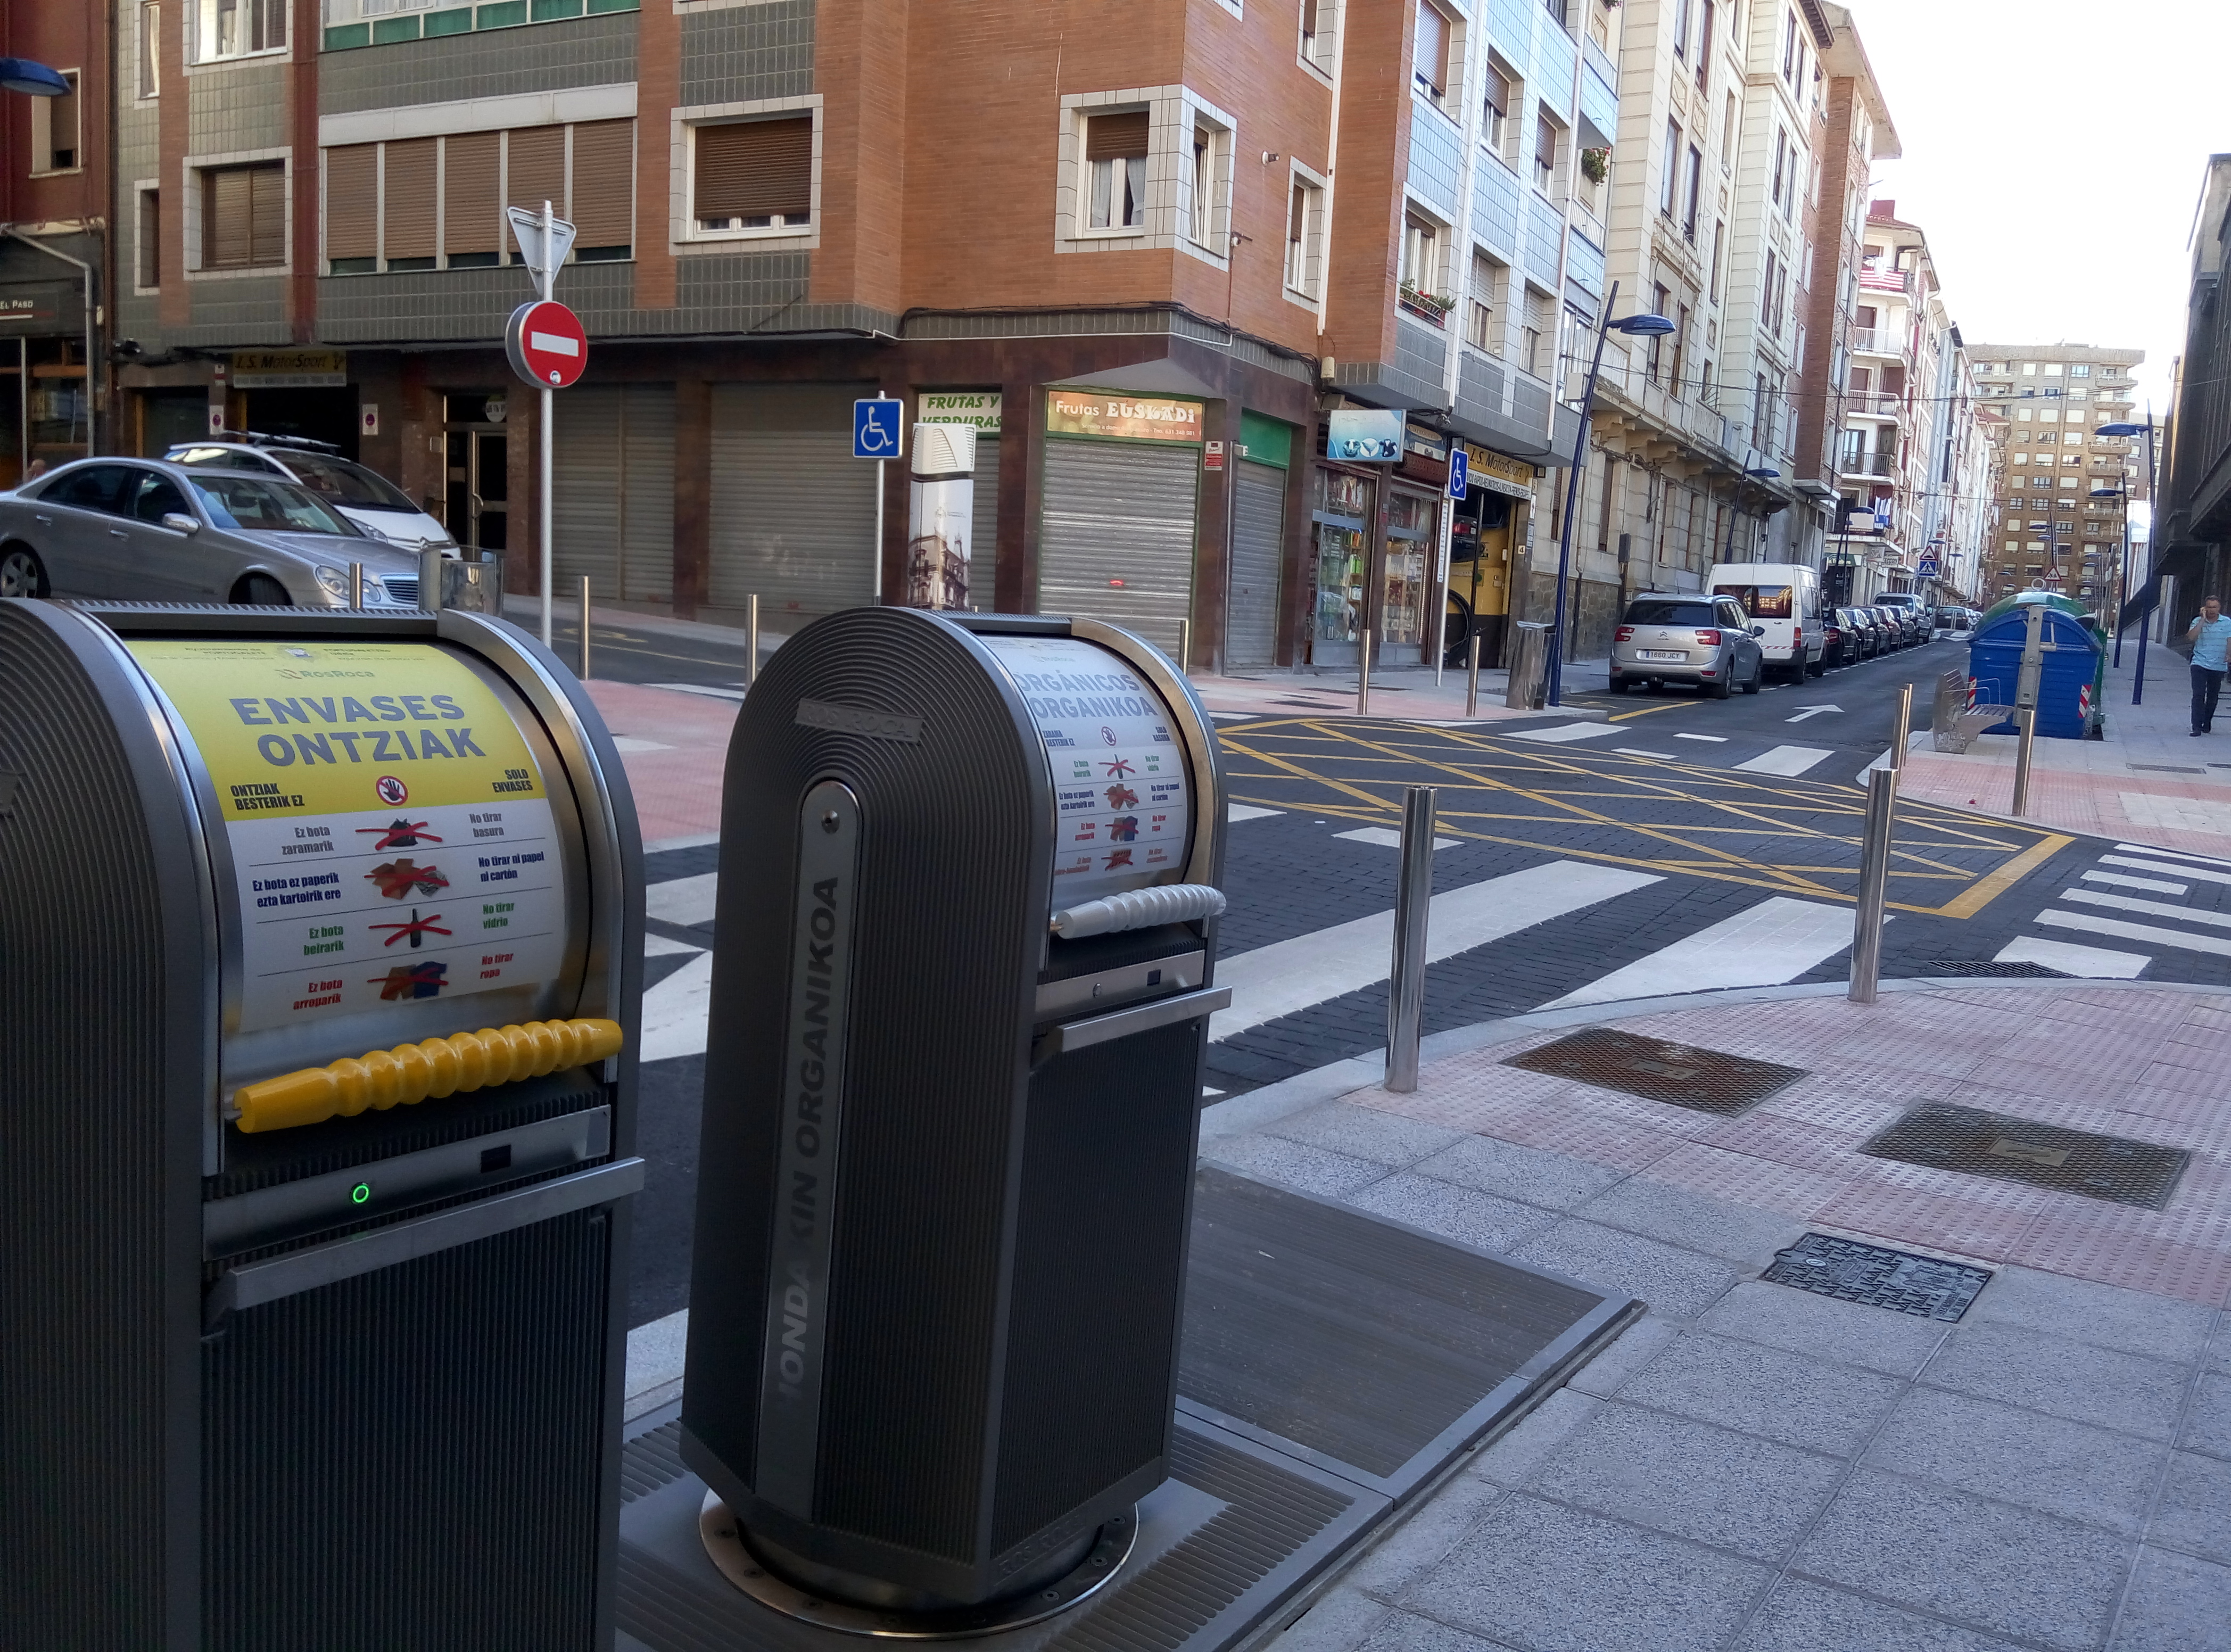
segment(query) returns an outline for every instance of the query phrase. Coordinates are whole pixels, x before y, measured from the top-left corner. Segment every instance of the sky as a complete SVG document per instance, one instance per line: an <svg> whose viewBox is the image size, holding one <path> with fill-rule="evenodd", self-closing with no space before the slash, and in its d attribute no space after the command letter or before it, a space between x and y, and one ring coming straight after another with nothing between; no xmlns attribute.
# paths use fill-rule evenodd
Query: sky
<svg viewBox="0 0 2231 1652"><path fill-rule="evenodd" d="M1969 343L2021 344L2060 340L2144 349L2135 418L2150 398L2157 419L2167 413L2171 360L2182 350L2190 270L2189 239L2208 155L2231 152L2231 101L2223 86L2231 55L2231 3L2208 0L1846 0L1902 144L1901 159L1877 161L1873 198L1896 199L1898 214L1926 232L1950 315Z"/></svg>

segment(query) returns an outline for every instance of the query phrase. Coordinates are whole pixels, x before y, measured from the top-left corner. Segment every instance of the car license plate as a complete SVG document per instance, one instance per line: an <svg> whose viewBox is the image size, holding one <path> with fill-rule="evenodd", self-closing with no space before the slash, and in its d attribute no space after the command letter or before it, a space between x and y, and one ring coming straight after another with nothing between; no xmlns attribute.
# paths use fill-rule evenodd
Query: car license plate
<svg viewBox="0 0 2231 1652"><path fill-rule="evenodd" d="M1646 660L1674 662L1685 661L1688 657L1685 651L1638 650L1637 658Z"/></svg>

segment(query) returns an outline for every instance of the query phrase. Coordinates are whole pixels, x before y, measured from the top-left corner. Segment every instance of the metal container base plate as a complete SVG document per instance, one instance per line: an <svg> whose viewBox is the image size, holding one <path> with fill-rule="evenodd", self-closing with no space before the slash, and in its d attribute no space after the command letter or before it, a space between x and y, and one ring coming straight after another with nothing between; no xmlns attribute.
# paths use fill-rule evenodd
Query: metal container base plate
<svg viewBox="0 0 2231 1652"><path fill-rule="evenodd" d="M715 1493L707 1491L699 1513L700 1534L706 1553L728 1581L760 1603L811 1625L848 1634L905 1640L941 1640L978 1637L1025 1627L1064 1612L1095 1593L1116 1576L1133 1551L1139 1529L1135 1513L1103 1523L1090 1550L1072 1571L1042 1589L975 1607L934 1613L904 1613L858 1606L816 1596L768 1570L750 1547L747 1537Z"/></svg>
<svg viewBox="0 0 2231 1652"><path fill-rule="evenodd" d="M1858 1150L1871 1156L2010 1181L2100 1200L2156 1210L2165 1209L2190 1156L2186 1150L2070 1129L1946 1103L1924 1103L1911 1109Z"/></svg>
<svg viewBox="0 0 2231 1652"><path fill-rule="evenodd" d="M1736 1116L1807 1075L1804 1070L1603 1028L1590 1028L1505 1059L1503 1064L1615 1090L1670 1105L1724 1116Z"/></svg>

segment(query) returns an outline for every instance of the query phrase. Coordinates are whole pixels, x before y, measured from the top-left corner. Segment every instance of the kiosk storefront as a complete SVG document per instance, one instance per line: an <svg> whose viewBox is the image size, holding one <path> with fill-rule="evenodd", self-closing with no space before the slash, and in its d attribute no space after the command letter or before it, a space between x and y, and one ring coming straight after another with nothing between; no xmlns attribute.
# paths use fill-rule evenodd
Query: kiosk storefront
<svg viewBox="0 0 2231 1652"><path fill-rule="evenodd" d="M1045 391L1044 440L1036 608L1040 612L1089 616L1133 630L1174 658L1179 646L1179 620L1192 618L1200 484L1203 448L1202 404L1197 400L1057 386Z"/></svg>
<svg viewBox="0 0 2231 1652"><path fill-rule="evenodd" d="M1374 633L1374 661L1391 666L1432 664L1440 632L1430 619L1439 606L1440 487L1446 476L1448 437L1400 424L1398 414L1372 411L1384 421L1386 463L1354 464L1322 458L1313 478L1311 523L1316 583L1310 651L1313 664L1355 663L1360 634L1367 627Z"/></svg>
<svg viewBox="0 0 2231 1652"><path fill-rule="evenodd" d="M1452 549L1448 599L1452 639L1462 660L1462 640L1469 632L1480 636L1482 668L1500 666L1504 634L1509 619L1514 547L1524 544L1524 514L1531 503L1534 464L1466 443L1470 486L1464 500L1452 502Z"/></svg>

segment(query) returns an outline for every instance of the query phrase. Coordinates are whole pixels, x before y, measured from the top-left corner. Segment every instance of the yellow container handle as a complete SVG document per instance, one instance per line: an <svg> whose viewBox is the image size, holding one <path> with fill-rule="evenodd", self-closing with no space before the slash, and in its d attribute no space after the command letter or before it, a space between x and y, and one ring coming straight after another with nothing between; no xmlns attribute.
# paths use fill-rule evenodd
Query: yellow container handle
<svg viewBox="0 0 2231 1652"><path fill-rule="evenodd" d="M247 1133L281 1130L471 1091L600 1060L618 1053L624 1040L622 1027L611 1020L580 1018L480 1029L342 1059L322 1067L301 1070L241 1087L234 1096L237 1127Z"/></svg>

